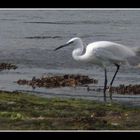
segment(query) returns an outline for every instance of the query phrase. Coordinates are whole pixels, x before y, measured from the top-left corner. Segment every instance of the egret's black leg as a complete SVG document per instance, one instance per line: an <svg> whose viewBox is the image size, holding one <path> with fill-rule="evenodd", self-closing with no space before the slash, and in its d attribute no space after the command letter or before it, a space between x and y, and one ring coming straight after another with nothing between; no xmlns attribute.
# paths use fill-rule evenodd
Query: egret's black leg
<svg viewBox="0 0 140 140"><path fill-rule="evenodd" d="M110 83L110 85L111 87L113 83L117 73L118 73L120 66L121 65L116 64L115 65L117 68L115 73Z"/></svg>
<svg viewBox="0 0 140 140"><path fill-rule="evenodd" d="M110 87L111 88L115 78L119 70L120 66L121 65L116 64L115 65L117 68L115 73L110 83L109 90L110 91ZM112 92L110 92L110 97L111 101L112 99Z"/></svg>
<svg viewBox="0 0 140 140"><path fill-rule="evenodd" d="M107 72L105 67L105 75L104 88L104 100L106 103L106 95L107 83Z"/></svg>

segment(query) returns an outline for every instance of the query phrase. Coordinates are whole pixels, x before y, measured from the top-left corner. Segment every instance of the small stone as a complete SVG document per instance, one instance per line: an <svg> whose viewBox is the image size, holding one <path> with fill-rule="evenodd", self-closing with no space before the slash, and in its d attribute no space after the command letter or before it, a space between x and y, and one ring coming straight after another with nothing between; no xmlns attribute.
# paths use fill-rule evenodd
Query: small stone
<svg viewBox="0 0 140 140"><path fill-rule="evenodd" d="M119 123L112 122L111 125L116 126L120 125L119 124Z"/></svg>

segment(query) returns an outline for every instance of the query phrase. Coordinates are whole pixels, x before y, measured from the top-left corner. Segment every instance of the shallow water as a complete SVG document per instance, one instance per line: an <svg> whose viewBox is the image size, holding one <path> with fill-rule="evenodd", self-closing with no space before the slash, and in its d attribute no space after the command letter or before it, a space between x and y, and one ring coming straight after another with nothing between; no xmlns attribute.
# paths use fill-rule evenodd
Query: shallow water
<svg viewBox="0 0 140 140"><path fill-rule="evenodd" d="M16 64L18 67L18 69L14 71L4 71L0 73L0 90L7 90L11 91L16 90L26 90L40 93L50 96L49 93L59 93L61 97L64 97L67 92L69 93L71 97L85 97L91 98L91 94L87 93L83 88L79 88L73 91L71 88L67 88L67 90L61 89L47 89L39 88L34 90L27 86L20 86L15 83L16 80L21 79L30 79L34 76L39 77L45 74L60 74L71 73L75 74L79 73L93 77L99 80L99 85L103 85L104 79L104 73L102 69L92 65L79 63L74 61L71 56L72 47L55 52L52 50L55 48L62 44L63 44L71 38L76 36L81 37L86 44L87 44L93 41L105 40L112 41L126 45L132 47L140 46L140 38L139 40L140 32L140 11L118 10L111 11L105 10L88 10L86 11L82 10L78 11L70 10L72 11L65 10L61 11L57 10L32 11L26 10L14 11L10 10L4 11L0 10L0 54L0 62L8 62ZM113 85L126 84L140 84L140 72L139 68L127 67L121 67L121 68ZM109 81L112 76L115 69L114 67L110 67L108 70ZM134 62L139 62L140 60L139 56L134 59Z"/></svg>

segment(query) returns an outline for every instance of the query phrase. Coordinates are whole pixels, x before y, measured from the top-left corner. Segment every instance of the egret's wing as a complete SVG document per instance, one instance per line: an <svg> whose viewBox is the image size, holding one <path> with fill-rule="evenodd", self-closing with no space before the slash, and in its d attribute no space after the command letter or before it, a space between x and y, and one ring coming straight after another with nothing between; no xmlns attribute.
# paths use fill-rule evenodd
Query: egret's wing
<svg viewBox="0 0 140 140"><path fill-rule="evenodd" d="M135 56L135 52L131 49L130 48L123 45L112 42L106 41L101 41L92 43L89 45L88 46L94 50L92 51L95 51L97 55L100 54L100 56L104 56L112 59L120 59L118 60L122 59L122 60L129 57ZM107 55L109 56L106 56Z"/></svg>
<svg viewBox="0 0 140 140"><path fill-rule="evenodd" d="M124 62L125 61L123 57L118 54L117 52L115 53L114 54L111 50L107 50L102 48L98 48L94 50L94 53L97 58L102 60L105 61L115 62L113 63L118 62Z"/></svg>

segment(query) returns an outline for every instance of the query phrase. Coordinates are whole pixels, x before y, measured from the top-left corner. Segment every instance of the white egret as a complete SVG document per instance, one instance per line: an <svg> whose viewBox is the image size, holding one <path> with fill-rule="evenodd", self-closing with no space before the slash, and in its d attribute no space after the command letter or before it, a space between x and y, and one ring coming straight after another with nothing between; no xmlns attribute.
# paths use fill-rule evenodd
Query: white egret
<svg viewBox="0 0 140 140"><path fill-rule="evenodd" d="M119 71L120 65L128 64L128 60L127 59L136 55L135 50L133 49L120 44L108 41L99 41L91 43L86 46L84 46L83 42L79 37L75 37L75 38L70 39L67 43L56 48L55 50L71 45L73 45L75 48L72 53L72 56L75 60L84 62L88 63L95 64L103 68L105 73L104 89L103 94L104 92L104 101L106 101L106 97L107 81L107 71L106 69L108 65L114 64L117 68L113 77L110 83L110 86L108 87L111 87L118 71ZM110 98L112 101L112 94L110 91Z"/></svg>

